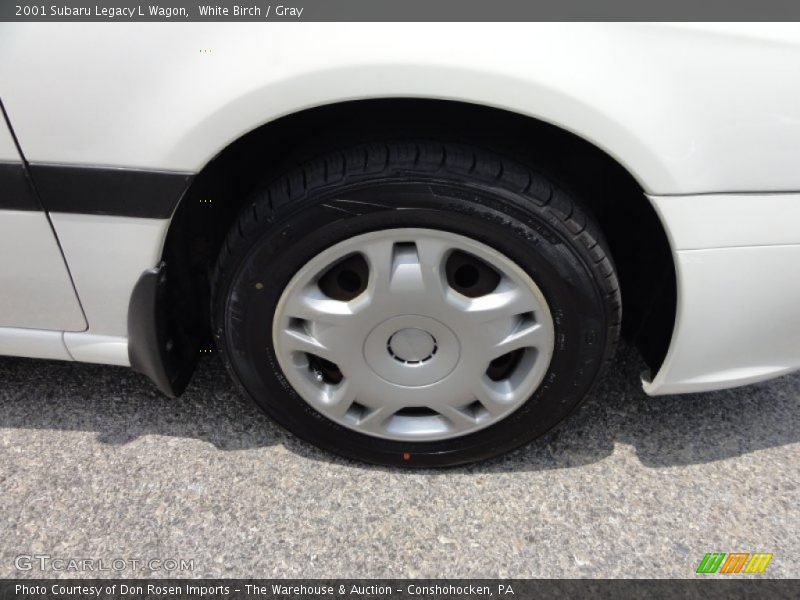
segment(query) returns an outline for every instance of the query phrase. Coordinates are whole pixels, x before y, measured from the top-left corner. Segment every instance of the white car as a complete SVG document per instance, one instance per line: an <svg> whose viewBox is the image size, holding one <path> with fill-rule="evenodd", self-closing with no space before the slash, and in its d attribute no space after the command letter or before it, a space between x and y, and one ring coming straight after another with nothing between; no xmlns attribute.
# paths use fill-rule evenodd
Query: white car
<svg viewBox="0 0 800 600"><path fill-rule="evenodd" d="M0 25L0 95L6 122L0 125L0 354L132 366L171 396L184 391L199 353L216 347L235 382L281 425L313 444L356 459L392 465L427 466L459 464L507 452L550 430L578 406L610 363L620 334L637 344L650 370L643 375L644 390L654 395L722 389L775 377L800 368L800 26L789 24L379 24L19 23Z"/></svg>

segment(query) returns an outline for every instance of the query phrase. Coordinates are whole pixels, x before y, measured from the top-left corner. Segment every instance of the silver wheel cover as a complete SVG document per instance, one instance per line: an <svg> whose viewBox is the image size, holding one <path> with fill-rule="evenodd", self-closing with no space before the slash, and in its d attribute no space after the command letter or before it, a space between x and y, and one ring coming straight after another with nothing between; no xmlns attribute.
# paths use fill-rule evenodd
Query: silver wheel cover
<svg viewBox="0 0 800 600"><path fill-rule="evenodd" d="M273 340L278 362L286 379L304 400L327 418L354 431L379 438L407 441L433 441L467 435L498 422L520 407L536 390L548 370L554 347L554 323L544 296L529 275L507 257L484 244L464 236L440 230L407 228L376 231L351 238L324 250L300 269L288 284L277 305L273 323ZM457 251L484 262L500 277L493 291L474 297L463 295L450 284L446 270L448 258ZM369 272L362 291L352 299L336 300L323 293L318 280L333 267L352 255L361 255ZM498 378L495 365L504 361L512 366ZM319 364L333 364L337 369L333 378Z"/></svg>

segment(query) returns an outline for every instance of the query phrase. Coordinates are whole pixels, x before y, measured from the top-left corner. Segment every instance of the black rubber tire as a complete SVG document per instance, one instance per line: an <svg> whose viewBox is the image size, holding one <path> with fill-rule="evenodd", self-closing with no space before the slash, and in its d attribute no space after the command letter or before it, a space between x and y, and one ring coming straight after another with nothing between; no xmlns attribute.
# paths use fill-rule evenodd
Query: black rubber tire
<svg viewBox="0 0 800 600"><path fill-rule="evenodd" d="M499 455L541 436L568 416L584 399L613 355L619 333L621 304L617 278L599 228L577 202L548 179L520 162L472 147L429 141L397 141L377 144L364 144L320 157L280 175L254 194L237 220L223 246L212 283L212 326L221 356L233 378L274 420L302 439L336 453L368 462L409 467L458 465ZM557 331L553 358L544 380L526 403L499 423L465 436L434 442L410 443L374 438L340 426L318 413L293 390L280 370L272 347L271 328L275 307L287 283L302 265L326 248L350 237L375 230L402 227L438 228L470 236L500 251L529 273L547 298Z"/></svg>

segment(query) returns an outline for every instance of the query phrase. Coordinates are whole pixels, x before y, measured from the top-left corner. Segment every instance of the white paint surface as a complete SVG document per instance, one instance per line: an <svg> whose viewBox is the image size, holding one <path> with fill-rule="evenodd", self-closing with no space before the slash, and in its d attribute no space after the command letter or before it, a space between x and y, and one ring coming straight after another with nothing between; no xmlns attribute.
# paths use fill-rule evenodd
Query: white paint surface
<svg viewBox="0 0 800 600"><path fill-rule="evenodd" d="M59 331L52 331L4 327L0 327L0 355L4 355L57 360L73 360L63 342L63 333Z"/></svg>
<svg viewBox="0 0 800 600"><path fill-rule="evenodd" d="M2 95L27 158L32 162L82 163L196 172L230 142L259 125L305 108L354 99L397 97L451 99L499 107L554 123L595 143L625 164L648 192L658 194L743 191L800 190L800 28L799 24L361 23L212 23L17 23L0 25L0 81L9 82Z"/></svg>
<svg viewBox="0 0 800 600"><path fill-rule="evenodd" d="M87 327L61 254L50 226L44 213L37 211L0 210L0 327L71 330L80 331Z"/></svg>
<svg viewBox="0 0 800 600"><path fill-rule="evenodd" d="M672 343L664 364L652 382L645 382L645 391L651 394L664 394L707 391L751 383L782 375L800 369L800 245L786 246L761 246L677 251L677 266L679 281L678 316Z"/></svg>
<svg viewBox="0 0 800 600"><path fill-rule="evenodd" d="M136 283L142 272L156 265L159 261L168 223L166 220L57 213L52 213L51 217L68 263L89 324L88 334L127 337L127 314L130 297Z"/></svg>

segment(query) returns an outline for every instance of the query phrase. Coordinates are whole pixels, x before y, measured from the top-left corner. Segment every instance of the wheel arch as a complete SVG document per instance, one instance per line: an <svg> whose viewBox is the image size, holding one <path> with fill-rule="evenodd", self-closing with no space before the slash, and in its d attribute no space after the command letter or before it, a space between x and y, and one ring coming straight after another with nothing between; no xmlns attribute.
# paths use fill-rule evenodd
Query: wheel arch
<svg viewBox="0 0 800 600"><path fill-rule="evenodd" d="M209 279L222 242L253 188L286 168L319 154L350 143L400 137L434 137L484 146L536 164L550 177L579 196L597 218L609 242L621 281L623 304L623 335L637 344L650 368L655 372L666 355L675 321L675 271L668 239L659 218L644 193L642 182L616 158L586 139L541 120L494 107L440 99L384 98L341 102L300 110L256 127L226 146L198 172L173 214L161 256L169 270L168 312L178 325L180 340L194 340L197 348L212 348L208 319Z"/></svg>

